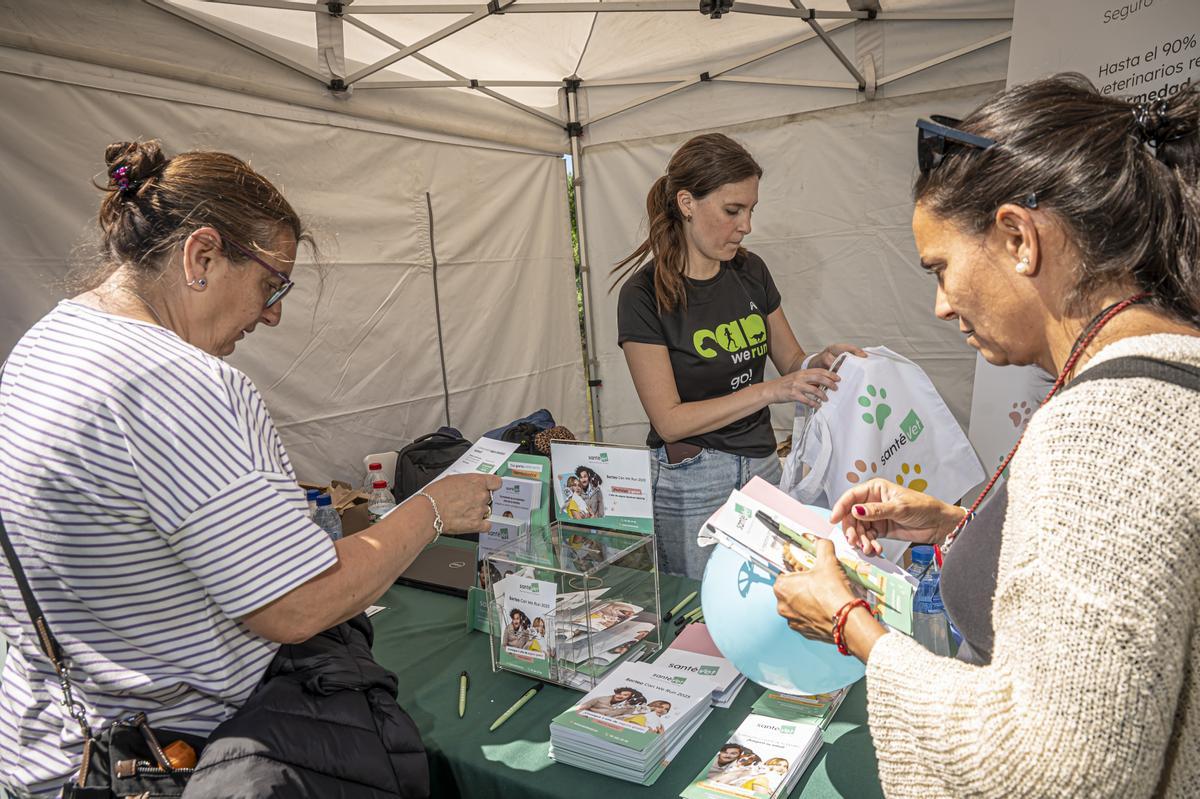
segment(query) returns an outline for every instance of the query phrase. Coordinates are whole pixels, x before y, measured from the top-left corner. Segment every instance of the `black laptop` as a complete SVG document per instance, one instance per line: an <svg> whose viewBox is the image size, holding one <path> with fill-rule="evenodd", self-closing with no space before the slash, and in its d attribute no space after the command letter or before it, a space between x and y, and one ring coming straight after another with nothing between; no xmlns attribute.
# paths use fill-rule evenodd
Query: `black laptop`
<svg viewBox="0 0 1200 799"><path fill-rule="evenodd" d="M474 585L476 570L476 549L436 544L422 551L404 573L396 579L395 583L449 594L465 598L469 588Z"/></svg>

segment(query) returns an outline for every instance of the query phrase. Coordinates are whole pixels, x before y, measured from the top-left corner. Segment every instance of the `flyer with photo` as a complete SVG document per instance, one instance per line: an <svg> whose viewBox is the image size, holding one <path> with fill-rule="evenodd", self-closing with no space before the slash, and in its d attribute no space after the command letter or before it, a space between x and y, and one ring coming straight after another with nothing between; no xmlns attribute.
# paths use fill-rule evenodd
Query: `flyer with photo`
<svg viewBox="0 0 1200 799"><path fill-rule="evenodd" d="M772 718L752 714L746 718L725 744L718 749L706 767L680 795L685 799L727 799L731 797L744 797L748 799L771 799L784 793L781 789L795 783L821 745L821 735L819 727L791 723Z"/></svg>
<svg viewBox="0 0 1200 799"><path fill-rule="evenodd" d="M554 725L588 735L617 746L637 750L644 749L682 720L692 718L699 709L707 708L711 694L711 680L697 676L667 673L648 663L632 662L618 667L578 704L555 719Z"/></svg>
<svg viewBox="0 0 1200 799"><path fill-rule="evenodd" d="M559 518L579 525L650 534L653 530L653 505L650 474L650 450L641 447L572 441L552 441L551 458L555 504Z"/></svg>
<svg viewBox="0 0 1200 799"><path fill-rule="evenodd" d="M527 522L538 507L541 497L541 481L515 477L502 477L500 488L492 492L492 514L504 518Z"/></svg>
<svg viewBox="0 0 1200 799"><path fill-rule="evenodd" d="M549 679L555 629L556 586L554 582L526 578L520 575L512 575L495 583L497 595L503 592L503 613L498 660L504 667Z"/></svg>

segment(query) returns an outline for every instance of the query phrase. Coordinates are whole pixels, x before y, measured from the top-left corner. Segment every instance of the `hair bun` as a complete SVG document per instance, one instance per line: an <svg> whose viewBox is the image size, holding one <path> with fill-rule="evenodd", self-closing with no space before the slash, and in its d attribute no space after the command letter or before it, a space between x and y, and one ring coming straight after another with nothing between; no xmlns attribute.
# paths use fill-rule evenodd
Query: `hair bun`
<svg viewBox="0 0 1200 799"><path fill-rule="evenodd" d="M108 145L105 152L105 159L110 182L109 188L124 193L132 191L145 182L160 174L167 164L168 158L163 154L159 140L150 140L143 142L118 142Z"/></svg>

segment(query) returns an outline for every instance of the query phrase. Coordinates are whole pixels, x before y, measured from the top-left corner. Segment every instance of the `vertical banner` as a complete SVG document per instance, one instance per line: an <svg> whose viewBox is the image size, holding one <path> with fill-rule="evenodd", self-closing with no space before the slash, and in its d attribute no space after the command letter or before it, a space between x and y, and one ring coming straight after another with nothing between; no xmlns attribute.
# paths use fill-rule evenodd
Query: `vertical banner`
<svg viewBox="0 0 1200 799"><path fill-rule="evenodd" d="M1078 72L1089 78L1101 93L1143 102L1162 100L1200 79L1200 0L1126 0L1107 2L1092 0L1015 0L1008 75L1009 86L1059 72ZM1037 367L994 367L978 356L968 435L988 472L994 471L1023 431L1029 417L1048 391L1052 380Z"/></svg>

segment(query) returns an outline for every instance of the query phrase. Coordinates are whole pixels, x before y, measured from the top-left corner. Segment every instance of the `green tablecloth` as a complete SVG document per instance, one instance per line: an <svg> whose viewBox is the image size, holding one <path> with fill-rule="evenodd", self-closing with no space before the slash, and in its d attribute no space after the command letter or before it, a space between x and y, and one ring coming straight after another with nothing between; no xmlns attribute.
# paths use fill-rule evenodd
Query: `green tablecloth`
<svg viewBox="0 0 1200 799"><path fill-rule="evenodd" d="M550 720L582 697L579 692L549 684L493 734L487 731L490 724L533 683L530 679L506 672L492 673L487 635L465 630L466 604L464 599L396 585L377 603L388 608L372 618L376 632L374 653L381 664L399 675L399 701L418 726L430 756L432 795L437 799L509 797L528 799L609 799L620 796L676 797L744 718L763 689L748 683L731 709L716 709L654 786L645 787L553 762L548 756ZM854 687L824 734L824 745L791 797L852 797L859 799L881 796L873 746L866 723L865 690L861 682ZM664 608L670 607L695 586L688 581L663 575L660 588ZM457 718L458 676L465 668L471 675L466 717Z"/></svg>

